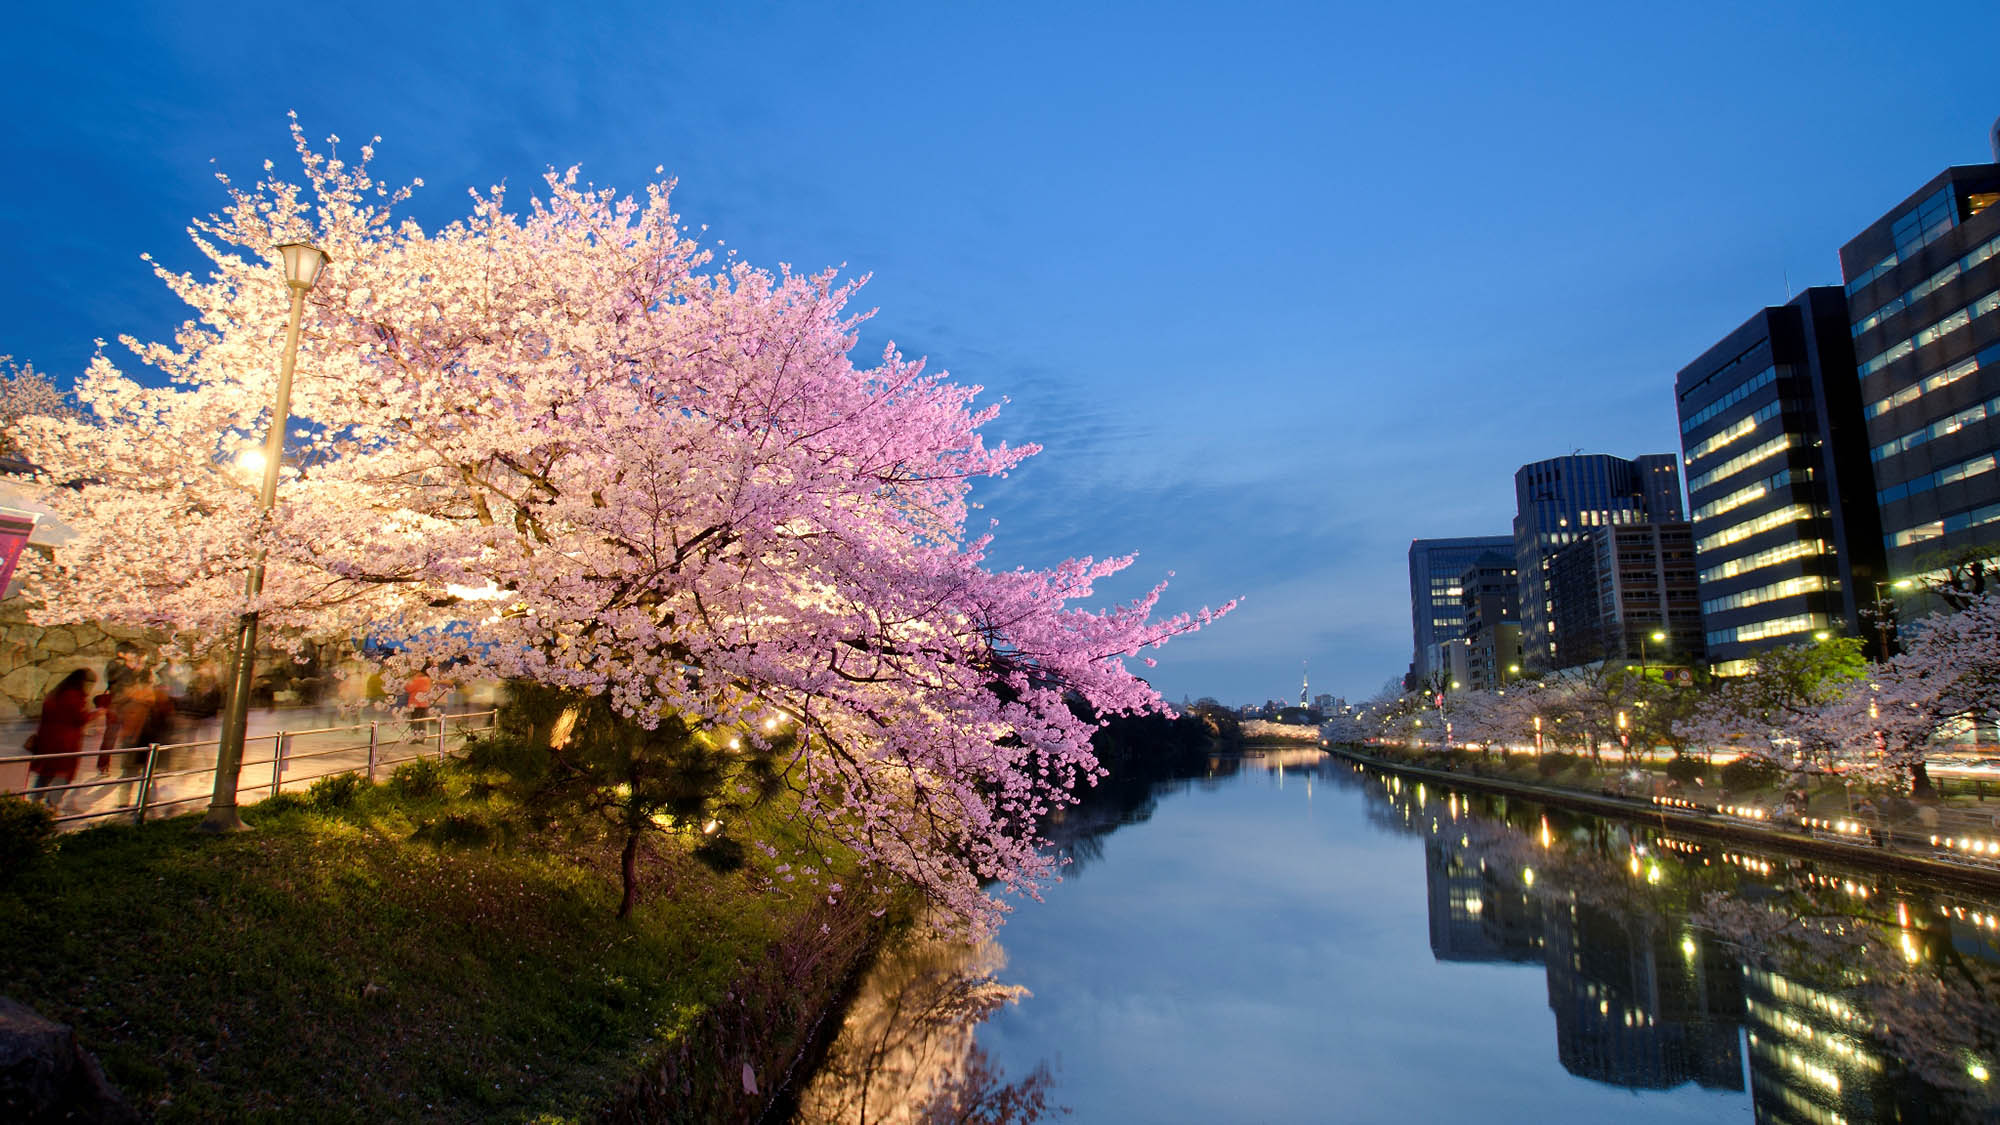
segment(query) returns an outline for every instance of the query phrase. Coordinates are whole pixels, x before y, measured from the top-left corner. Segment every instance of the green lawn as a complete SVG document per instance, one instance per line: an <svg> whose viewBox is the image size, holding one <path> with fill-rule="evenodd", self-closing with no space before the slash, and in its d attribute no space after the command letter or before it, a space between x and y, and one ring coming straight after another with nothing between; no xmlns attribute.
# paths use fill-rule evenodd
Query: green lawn
<svg viewBox="0 0 2000 1125"><path fill-rule="evenodd" d="M453 796L411 800L376 786L343 809L249 808L255 831L220 839L195 836L192 818L73 834L0 893L0 958L8 994L75 1028L118 1086L162 1120L535 1120L601 1113L648 1059L696 1120L756 1111L742 1101L740 1061L765 1074L797 1058L795 1024L824 1004L868 941L866 912L847 906L827 933L824 899L759 892L756 868L719 876L669 843L649 862L647 899L629 924L614 921L618 893L609 859L597 846L528 836L497 850L487 843L443 847L410 838L425 826L478 824L487 814L456 779ZM726 1026L741 1049L701 1042Z"/></svg>

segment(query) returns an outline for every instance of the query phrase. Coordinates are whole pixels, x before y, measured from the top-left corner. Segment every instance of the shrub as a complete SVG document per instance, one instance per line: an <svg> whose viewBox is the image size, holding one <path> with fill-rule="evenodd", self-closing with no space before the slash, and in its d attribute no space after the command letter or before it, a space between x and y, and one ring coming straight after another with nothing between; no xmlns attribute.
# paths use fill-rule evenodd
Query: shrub
<svg viewBox="0 0 2000 1125"><path fill-rule="evenodd" d="M1782 768L1766 759L1745 755L1738 758L1722 767L1720 773L1722 784L1731 789L1755 788L1773 786L1782 781L1785 772Z"/></svg>
<svg viewBox="0 0 2000 1125"><path fill-rule="evenodd" d="M1665 772L1670 779L1684 783L1691 783L1706 778L1708 772L1706 762L1686 755L1677 755L1665 766Z"/></svg>
<svg viewBox="0 0 2000 1125"><path fill-rule="evenodd" d="M442 816L423 821L411 836L413 840L439 847L498 847L505 843L506 834L502 826L478 816L459 813L448 813Z"/></svg>
<svg viewBox="0 0 2000 1125"><path fill-rule="evenodd" d="M298 792L282 792L264 799L249 807L249 811L260 817L276 816L288 813L307 811L312 807L306 795Z"/></svg>
<svg viewBox="0 0 2000 1125"><path fill-rule="evenodd" d="M313 782L307 791L306 800L312 807L324 811L330 811L348 808L369 785L362 775L355 773L343 773L322 777Z"/></svg>
<svg viewBox="0 0 2000 1125"><path fill-rule="evenodd" d="M425 758L418 758L398 765L391 774L388 787L400 797L415 799L430 798L441 796L444 788L442 771L436 762Z"/></svg>
<svg viewBox="0 0 2000 1125"><path fill-rule="evenodd" d="M54 812L42 803L11 795L0 795L0 885L4 885L30 863L47 852L55 831Z"/></svg>
<svg viewBox="0 0 2000 1125"><path fill-rule="evenodd" d="M1577 755L1560 751L1544 752L1538 756L1536 765L1538 773L1545 778L1552 778L1575 767L1580 760Z"/></svg>
<svg viewBox="0 0 2000 1125"><path fill-rule="evenodd" d="M726 874L741 868L746 861L746 851L741 843L728 837L717 835L705 839L692 850L693 857L719 874Z"/></svg>

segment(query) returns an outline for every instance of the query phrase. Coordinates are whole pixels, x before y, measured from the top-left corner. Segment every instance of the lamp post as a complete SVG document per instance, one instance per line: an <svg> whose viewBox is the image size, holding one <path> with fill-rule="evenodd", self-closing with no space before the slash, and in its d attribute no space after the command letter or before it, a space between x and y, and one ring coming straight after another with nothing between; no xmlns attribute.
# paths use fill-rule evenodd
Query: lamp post
<svg viewBox="0 0 2000 1125"><path fill-rule="evenodd" d="M219 739L214 787L210 807L199 827L205 832L218 833L244 829L237 807L237 788L246 737L248 704L254 680L255 649L260 615L252 608L240 616L234 647L230 690ZM284 437L288 422L289 402L305 300L329 258L321 249L303 242L278 245L292 301L273 412L264 445L263 474L258 506L260 518L272 509L282 461ZM265 574L265 554L260 550L246 577L246 599L253 600L262 593Z"/></svg>
<svg viewBox="0 0 2000 1125"><path fill-rule="evenodd" d="M1648 634L1642 633L1639 637L1639 644L1641 655L1641 676L1642 680L1646 678L1648 671L1648 659L1646 645ZM1664 643L1669 638L1663 630L1655 630L1650 633L1650 639L1657 643Z"/></svg>
<svg viewBox="0 0 2000 1125"><path fill-rule="evenodd" d="M1889 607L1893 604L1887 596L1887 589L1908 590L1914 586L1913 580L1906 578L1891 582L1875 581L1875 615L1877 619L1878 643L1878 661L1886 661L1891 657L1889 635Z"/></svg>

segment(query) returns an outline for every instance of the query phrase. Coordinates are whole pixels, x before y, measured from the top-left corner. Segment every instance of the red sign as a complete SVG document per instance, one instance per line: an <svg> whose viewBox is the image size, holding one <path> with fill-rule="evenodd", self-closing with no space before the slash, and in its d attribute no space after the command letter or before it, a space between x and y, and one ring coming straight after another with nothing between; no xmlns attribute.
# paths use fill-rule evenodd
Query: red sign
<svg viewBox="0 0 2000 1125"><path fill-rule="evenodd" d="M11 510L0 510L0 595L4 593L11 579L20 555L35 528L38 517L33 514Z"/></svg>

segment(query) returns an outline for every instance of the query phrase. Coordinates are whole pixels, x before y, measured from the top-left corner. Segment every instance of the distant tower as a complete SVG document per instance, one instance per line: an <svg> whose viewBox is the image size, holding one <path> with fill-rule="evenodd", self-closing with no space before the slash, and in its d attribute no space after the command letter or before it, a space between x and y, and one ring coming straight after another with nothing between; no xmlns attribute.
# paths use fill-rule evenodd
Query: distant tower
<svg viewBox="0 0 2000 1125"><path fill-rule="evenodd" d="M1307 676L1307 663L1302 661L1302 683L1299 704L1300 708L1307 708L1309 699L1309 680Z"/></svg>
<svg viewBox="0 0 2000 1125"><path fill-rule="evenodd" d="M1997 118L1989 133L1989 139L1995 163L2000 163L2000 118Z"/></svg>

